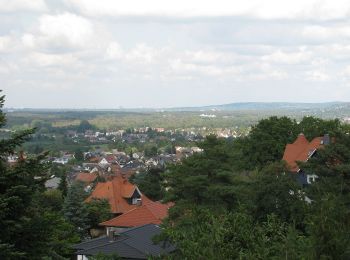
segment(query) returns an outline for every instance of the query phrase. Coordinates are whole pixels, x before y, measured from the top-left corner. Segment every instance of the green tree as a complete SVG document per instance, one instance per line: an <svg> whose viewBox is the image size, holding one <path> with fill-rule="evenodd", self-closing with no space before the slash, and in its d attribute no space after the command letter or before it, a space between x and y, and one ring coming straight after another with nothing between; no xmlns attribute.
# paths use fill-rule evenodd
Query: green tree
<svg viewBox="0 0 350 260"><path fill-rule="evenodd" d="M67 195L65 198L63 206L63 212L66 219L75 227L76 231L80 236L82 238L86 237L88 233L88 227L89 229L88 220L88 212L84 202L86 195L83 184L79 182L75 182L68 190Z"/></svg>
<svg viewBox="0 0 350 260"><path fill-rule="evenodd" d="M269 163L275 162L282 159L285 145L294 141L298 133L296 121L286 117L275 117L275 116L260 121L257 125L253 126L251 131L247 137L237 144L241 152L237 159L244 162L244 168L249 170L257 168L260 169Z"/></svg>
<svg viewBox="0 0 350 260"><path fill-rule="evenodd" d="M304 133L304 134L308 140L310 140L314 138L319 136L323 136L325 134L329 134L333 136L337 134L342 132L342 128L340 120L336 119L332 120L322 120L322 119L309 116L310 117L304 117L301 121L298 126L298 130L300 133Z"/></svg>
<svg viewBox="0 0 350 260"><path fill-rule="evenodd" d="M253 191L252 195L252 199L254 207L253 211L256 219L266 220L267 216L273 214L279 217L282 221L290 223L295 223L295 225L303 225L305 209L306 206L305 197L301 191L301 188L296 181L295 177L288 172L287 167L284 162L276 162L265 167L256 177L252 186Z"/></svg>
<svg viewBox="0 0 350 260"><path fill-rule="evenodd" d="M65 197L67 195L68 189L67 180L67 176L66 172L64 172L61 174L61 178L58 188L58 190L62 191L61 192L63 197Z"/></svg>
<svg viewBox="0 0 350 260"><path fill-rule="evenodd" d="M158 168L152 168L146 172L141 172L132 176L130 179L131 182L136 184L138 187L142 192L144 194L151 199L156 201L161 200L163 199L165 195L165 191L163 185L164 178L163 175L163 170Z"/></svg>
<svg viewBox="0 0 350 260"><path fill-rule="evenodd" d="M89 229L93 228L97 228L99 224L100 223L107 220L111 218L112 216L110 209L110 206L108 200L104 199L93 199L93 200L85 204L87 212L87 216Z"/></svg>
<svg viewBox="0 0 350 260"><path fill-rule="evenodd" d="M88 130L92 130L95 128L86 120L82 120L77 128L77 130L79 133L83 133Z"/></svg>
<svg viewBox="0 0 350 260"><path fill-rule="evenodd" d="M47 201L46 198L44 183L48 178L48 172L47 165L40 162L44 159L44 155L27 159L21 158L14 166L9 166L6 161L7 156L15 153L15 150L28 139L34 130L27 130L22 132L16 132L10 139L2 139L0 142L0 171L0 227L1 231L0 242L0 259L41 259L46 256L57 256L56 259L67 253L70 249L70 242L76 242L74 233L69 231L69 224L59 215L43 205L41 201ZM0 111L0 126L4 126L5 122L5 115ZM4 95L0 99L0 106L3 107Z"/></svg>
<svg viewBox="0 0 350 260"><path fill-rule="evenodd" d="M84 156L83 151L79 148L75 150L74 154L74 158L79 162L85 161L84 160Z"/></svg>

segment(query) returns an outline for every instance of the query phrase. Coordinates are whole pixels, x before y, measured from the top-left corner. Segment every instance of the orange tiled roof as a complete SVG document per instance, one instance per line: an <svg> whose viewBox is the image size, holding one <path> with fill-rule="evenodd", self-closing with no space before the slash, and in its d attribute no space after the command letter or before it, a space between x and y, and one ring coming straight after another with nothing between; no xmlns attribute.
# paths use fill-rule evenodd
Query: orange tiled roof
<svg viewBox="0 0 350 260"><path fill-rule="evenodd" d="M77 176L75 180L78 181L80 181L86 183L91 183L97 178L97 174L96 173L92 173L80 172Z"/></svg>
<svg viewBox="0 0 350 260"><path fill-rule="evenodd" d="M314 138L310 143L303 134L300 134L293 144L287 144L284 152L283 159L283 160L287 162L287 164L292 172L297 172L300 170L297 164L297 161L301 161L306 162L309 158L315 151L316 150L322 147L323 147L322 140L323 142L323 137L318 137Z"/></svg>
<svg viewBox="0 0 350 260"><path fill-rule="evenodd" d="M163 204L159 202L151 202L138 207L133 209L119 216L107 221L100 223L100 225L110 227L133 227L140 226L148 224L161 224L162 220L168 215L168 210L173 204Z"/></svg>
<svg viewBox="0 0 350 260"><path fill-rule="evenodd" d="M108 155L104 158L106 159L108 163L111 163L116 162L117 159L115 155Z"/></svg>
<svg viewBox="0 0 350 260"><path fill-rule="evenodd" d="M107 199L111 207L111 212L115 214L121 214L140 206L136 205L132 205L128 203L127 199L132 197L133 193L138 189L136 185L131 184L128 180L124 178L119 174L114 177L109 181L97 184L94 190L90 196L86 199L86 203L90 201L94 198L99 199ZM144 195L142 193L141 195L142 204L146 204L152 201Z"/></svg>

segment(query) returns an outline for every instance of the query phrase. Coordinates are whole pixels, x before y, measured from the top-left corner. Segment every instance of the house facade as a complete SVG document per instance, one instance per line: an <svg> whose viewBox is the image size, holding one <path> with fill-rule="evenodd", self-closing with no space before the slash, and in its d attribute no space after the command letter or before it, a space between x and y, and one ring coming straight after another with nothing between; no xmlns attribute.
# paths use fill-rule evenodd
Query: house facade
<svg viewBox="0 0 350 260"><path fill-rule="evenodd" d="M86 200L86 203L94 199L104 199L108 200L111 208L111 212L116 216L120 215L145 204L153 202L143 194L141 192L136 185L132 184L124 177L119 173L110 180L105 182L101 182L97 184L94 190L91 194Z"/></svg>
<svg viewBox="0 0 350 260"><path fill-rule="evenodd" d="M298 166L298 162L306 162L312 157L316 155L318 150L323 148L326 145L330 144L331 141L329 135L326 134L322 137L318 137L314 138L310 143L302 132L292 144L287 144L284 152L283 159L286 162L289 169L292 173L296 175L298 182L304 186L311 184L319 177L314 173L306 172Z"/></svg>

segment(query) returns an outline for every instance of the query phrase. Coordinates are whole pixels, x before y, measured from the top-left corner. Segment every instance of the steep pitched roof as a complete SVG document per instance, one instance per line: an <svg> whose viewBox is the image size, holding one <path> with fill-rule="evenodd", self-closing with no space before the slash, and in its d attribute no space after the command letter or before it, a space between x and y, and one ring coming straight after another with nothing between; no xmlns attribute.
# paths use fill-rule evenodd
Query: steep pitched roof
<svg viewBox="0 0 350 260"><path fill-rule="evenodd" d="M152 224L151 224L129 229L118 234L118 238L116 240L112 240L108 237L104 237L91 240L75 245L74 248L78 250L75 254L78 255L85 255L89 256L101 253L108 255L116 254L122 258L135 259L148 259L149 256L159 256L168 254L174 251L175 247L168 243L162 242L164 243L154 244L152 240L153 236L161 234L161 227Z"/></svg>
<svg viewBox="0 0 350 260"><path fill-rule="evenodd" d="M138 207L131 210L117 217L101 223L99 224L103 226L114 227L132 227L141 226L147 224L161 224L162 220L168 215L168 210L173 204L163 204L159 202L151 202Z"/></svg>
<svg viewBox="0 0 350 260"><path fill-rule="evenodd" d="M107 199L111 207L111 212L115 214L119 214L123 213L140 206L136 205L130 205L127 200L131 198L135 191L141 194L142 204L146 204L152 201L144 195L138 190L137 186L130 183L127 179L122 177L121 175L117 175L111 180L106 182L98 183L95 188L91 195L86 199L86 203L90 201L94 198L99 199Z"/></svg>
<svg viewBox="0 0 350 260"><path fill-rule="evenodd" d="M80 172L77 176L75 180L78 181L80 181L86 183L91 183L97 178L97 174L96 173L92 173Z"/></svg>
<svg viewBox="0 0 350 260"><path fill-rule="evenodd" d="M287 162L287 164L292 172L297 172L300 170L297 164L298 161L302 161L305 162L313 155L316 150L322 147L323 147L323 137L318 137L314 138L310 143L303 134L300 134L293 144L287 144L284 152L283 159L283 160Z"/></svg>

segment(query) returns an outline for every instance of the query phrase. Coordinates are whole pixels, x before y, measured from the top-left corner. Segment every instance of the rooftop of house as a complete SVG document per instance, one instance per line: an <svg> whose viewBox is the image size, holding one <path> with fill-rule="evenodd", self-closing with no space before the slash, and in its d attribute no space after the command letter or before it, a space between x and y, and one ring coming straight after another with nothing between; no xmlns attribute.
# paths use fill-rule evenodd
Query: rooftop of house
<svg viewBox="0 0 350 260"><path fill-rule="evenodd" d="M73 247L77 250L75 254L78 255L84 255L89 256L96 255L100 253L108 255L117 254L120 258L137 259L148 259L149 256L159 256L168 254L174 251L176 248L168 243L162 242L155 244L152 240L153 237L161 233L161 228L158 226L153 224L150 224L134 228L133 228L120 232L115 236L110 237L106 236L100 238L94 239L76 245Z"/></svg>
<svg viewBox="0 0 350 260"><path fill-rule="evenodd" d="M75 180L78 181L82 181L80 182L86 183L88 184L93 182L97 178L97 174L96 173L92 173L80 172L77 176Z"/></svg>
<svg viewBox="0 0 350 260"><path fill-rule="evenodd" d="M328 134L323 137L318 137L314 138L311 142L308 141L302 132L292 144L287 144L284 152L283 159L285 161L292 172L297 172L300 170L297 164L298 161L306 162L315 152L317 149L321 148L326 144L328 144L330 140Z"/></svg>
<svg viewBox="0 0 350 260"><path fill-rule="evenodd" d="M147 224L161 224L162 220L168 215L168 210L173 204L163 204L159 202L150 202L137 208L135 208L119 216L109 220L101 223L100 225L108 227L132 227L141 226Z"/></svg>
<svg viewBox="0 0 350 260"><path fill-rule="evenodd" d="M110 181L98 183L95 188L91 195L85 200L88 202L95 198L98 199L107 199L111 207L111 212L115 214L122 214L132 209L139 207L141 205L129 203L130 201L137 193L140 197L142 204L146 204L152 201L140 192L136 185L132 184L125 178L119 174L115 175Z"/></svg>

